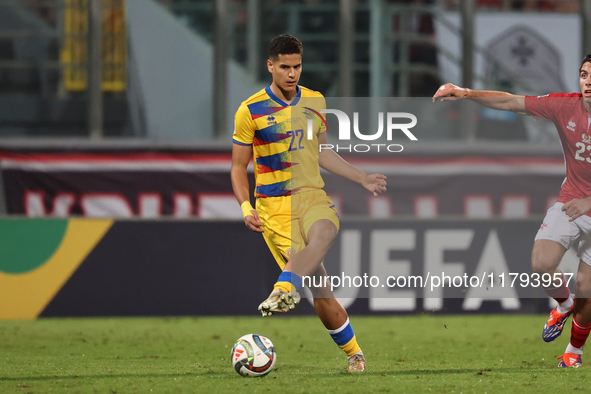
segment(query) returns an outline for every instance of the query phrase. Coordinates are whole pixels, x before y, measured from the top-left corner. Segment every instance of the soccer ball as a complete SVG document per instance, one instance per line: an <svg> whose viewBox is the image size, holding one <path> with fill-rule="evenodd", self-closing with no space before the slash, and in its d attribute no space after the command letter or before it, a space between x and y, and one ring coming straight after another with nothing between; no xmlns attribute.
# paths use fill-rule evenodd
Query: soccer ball
<svg viewBox="0 0 591 394"><path fill-rule="evenodd" d="M247 334L238 339L232 349L231 354L232 367L241 375L254 377L263 376L270 372L274 368L276 361L276 353L273 343L266 337L256 334Z"/></svg>

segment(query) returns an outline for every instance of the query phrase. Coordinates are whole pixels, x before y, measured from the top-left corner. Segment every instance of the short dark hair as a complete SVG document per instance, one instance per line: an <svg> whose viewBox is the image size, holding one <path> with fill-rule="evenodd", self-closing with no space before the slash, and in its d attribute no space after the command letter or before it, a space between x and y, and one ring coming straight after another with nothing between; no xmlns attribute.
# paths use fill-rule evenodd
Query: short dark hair
<svg viewBox="0 0 591 394"><path fill-rule="evenodd" d="M588 62L591 62L591 53L590 53L588 54L587 54L585 58L583 60L579 69L579 72L581 72L583 65Z"/></svg>
<svg viewBox="0 0 591 394"><path fill-rule="evenodd" d="M298 54L303 55L303 46L300 40L290 35L285 34L276 37L272 39L269 45L269 58L276 61L279 57L279 55L283 55Z"/></svg>

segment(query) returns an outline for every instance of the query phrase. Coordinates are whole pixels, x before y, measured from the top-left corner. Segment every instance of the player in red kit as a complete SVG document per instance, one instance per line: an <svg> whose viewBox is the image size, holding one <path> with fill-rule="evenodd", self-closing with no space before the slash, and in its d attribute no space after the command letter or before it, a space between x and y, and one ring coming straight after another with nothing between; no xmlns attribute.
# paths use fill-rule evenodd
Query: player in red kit
<svg viewBox="0 0 591 394"><path fill-rule="evenodd" d="M569 316L573 314L571 338L558 367L578 367L582 365L583 346L591 330L591 151L591 53L583 59L579 72L581 93L558 93L541 96L520 96L504 92L476 90L458 87L450 83L441 86L432 98L436 101L439 97L442 101L469 98L481 104L494 109L511 111L516 113L544 118L553 122L558 132L564 153L566 168L566 176L560 191L560 196L554 206L549 209L535 238L532 254L532 270L541 276L549 273L553 279L550 287L545 287L544 291L558 302L558 306L552 310L543 331L543 339L547 342L553 341L560 335ZM580 235L578 254L580 260L575 287L576 299L567 286L562 273L557 268L564 254Z"/></svg>

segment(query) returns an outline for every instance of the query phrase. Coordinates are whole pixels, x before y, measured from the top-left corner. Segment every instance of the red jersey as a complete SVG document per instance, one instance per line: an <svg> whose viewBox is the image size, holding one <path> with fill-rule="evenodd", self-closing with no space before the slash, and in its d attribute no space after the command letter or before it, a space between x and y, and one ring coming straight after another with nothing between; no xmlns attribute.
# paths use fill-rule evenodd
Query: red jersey
<svg viewBox="0 0 591 394"><path fill-rule="evenodd" d="M565 203L574 199L581 199L591 196L591 119L585 108L581 93L556 93L543 96L525 96L525 108L528 114L547 119L554 123L559 135L564 155L566 170L566 177L562 185L558 202ZM591 211L586 215L591 216Z"/></svg>

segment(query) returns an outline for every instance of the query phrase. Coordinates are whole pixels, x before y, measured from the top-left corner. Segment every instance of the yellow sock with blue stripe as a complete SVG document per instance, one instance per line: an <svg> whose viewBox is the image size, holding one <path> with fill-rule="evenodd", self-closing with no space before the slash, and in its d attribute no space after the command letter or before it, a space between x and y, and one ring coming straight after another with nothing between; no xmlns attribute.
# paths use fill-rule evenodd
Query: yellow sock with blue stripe
<svg viewBox="0 0 591 394"><path fill-rule="evenodd" d="M363 354L358 344L351 324L348 317L346 321L340 328L333 330L327 330L333 339L340 349L344 351L349 358L355 354Z"/></svg>
<svg viewBox="0 0 591 394"><path fill-rule="evenodd" d="M297 291L302 285L302 280L300 276L292 272L288 271L283 271L280 275L275 285L274 286L274 290L281 289L286 292Z"/></svg>

